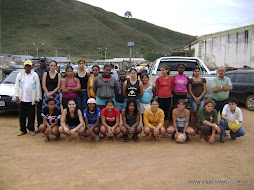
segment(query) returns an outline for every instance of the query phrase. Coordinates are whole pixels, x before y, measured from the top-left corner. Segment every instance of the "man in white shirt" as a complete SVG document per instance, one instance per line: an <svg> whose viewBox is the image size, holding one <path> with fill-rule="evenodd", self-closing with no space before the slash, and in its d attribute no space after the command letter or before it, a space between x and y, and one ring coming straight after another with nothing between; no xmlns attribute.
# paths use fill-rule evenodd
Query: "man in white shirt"
<svg viewBox="0 0 254 190"><path fill-rule="evenodd" d="M243 136L245 135L245 131L243 127L241 127L243 119L243 117L241 109L238 107L237 106L238 101L234 98L229 98L228 102L229 103L225 105L223 109L220 124L222 127L221 138L221 142L225 142L225 130L229 130L230 130L231 140L236 140L237 137ZM240 124L240 128L236 131L233 131L229 129L228 125L228 121L229 122L235 123L237 119L238 120Z"/></svg>
<svg viewBox="0 0 254 190"><path fill-rule="evenodd" d="M16 103L19 104L19 114L20 128L20 132L16 135L19 136L23 135L27 133L27 127L33 137L35 134L34 130L35 116L35 105L37 105L38 101L41 100L41 92L40 81L38 75L32 70L32 62L29 60L24 62L24 71L21 71L17 76L15 85L15 89ZM28 118L28 123L26 126L26 118Z"/></svg>

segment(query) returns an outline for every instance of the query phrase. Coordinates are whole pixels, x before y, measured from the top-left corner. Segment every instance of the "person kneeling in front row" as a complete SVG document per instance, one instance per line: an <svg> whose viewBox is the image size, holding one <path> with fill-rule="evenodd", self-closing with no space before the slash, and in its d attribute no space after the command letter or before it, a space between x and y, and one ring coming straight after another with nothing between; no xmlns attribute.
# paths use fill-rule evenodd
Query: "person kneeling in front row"
<svg viewBox="0 0 254 190"><path fill-rule="evenodd" d="M49 142L50 137L48 136L51 134L57 137L55 139L56 141L60 140L59 125L61 114L59 110L55 105L55 100L52 98L50 98L46 100L46 102L47 106L43 108L41 115L43 118L43 122L39 127L40 132L41 132L45 135L45 139L44 142Z"/></svg>
<svg viewBox="0 0 254 190"><path fill-rule="evenodd" d="M78 141L81 141L81 136L84 132L84 123L82 115L82 113L78 108L76 103L74 99L70 99L67 105L67 108L64 109L61 118L61 125L59 129L60 133L66 135L66 141L70 141L71 137L71 135L75 133L76 131L78 134Z"/></svg>
<svg viewBox="0 0 254 190"><path fill-rule="evenodd" d="M153 135L155 136L155 140L158 141L159 139L159 135L164 134L165 134L164 121L164 114L163 110L159 108L159 104L157 100L153 99L151 101L151 108L146 109L144 113L144 123L145 127L144 128L144 132L146 136L146 141L150 141L151 139L151 135Z"/></svg>
<svg viewBox="0 0 254 190"><path fill-rule="evenodd" d="M222 112L222 118L220 122L220 124L222 127L222 141L225 142L225 130L230 130L231 139L235 141L237 137L243 136L245 135L245 131L243 127L241 127L243 119L243 117L241 109L238 107L237 106L237 101L235 98L231 98L228 100L228 104L225 105ZM229 121L232 124L237 126L237 128L232 130L229 127ZM238 122L239 122L239 124L235 124Z"/></svg>

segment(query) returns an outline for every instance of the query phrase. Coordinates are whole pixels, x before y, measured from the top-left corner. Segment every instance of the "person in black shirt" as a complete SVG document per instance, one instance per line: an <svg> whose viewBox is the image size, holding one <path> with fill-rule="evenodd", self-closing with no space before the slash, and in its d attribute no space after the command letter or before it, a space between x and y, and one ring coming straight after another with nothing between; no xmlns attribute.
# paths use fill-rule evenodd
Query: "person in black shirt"
<svg viewBox="0 0 254 190"><path fill-rule="evenodd" d="M43 118L43 123L40 125L39 130L45 135L45 139L44 142L49 142L49 135L51 134L57 137L55 139L56 141L60 140L59 126L60 116L61 115L59 110L55 105L55 101L53 98L49 98L47 101L47 106L43 108L41 115Z"/></svg>

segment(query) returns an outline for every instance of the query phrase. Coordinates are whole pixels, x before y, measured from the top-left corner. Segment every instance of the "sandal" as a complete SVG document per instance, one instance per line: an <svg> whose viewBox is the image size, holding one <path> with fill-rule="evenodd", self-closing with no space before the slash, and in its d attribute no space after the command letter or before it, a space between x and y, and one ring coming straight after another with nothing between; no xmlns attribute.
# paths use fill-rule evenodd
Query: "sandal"
<svg viewBox="0 0 254 190"><path fill-rule="evenodd" d="M134 141L134 142L138 142L139 140L139 138L136 134Z"/></svg>
<svg viewBox="0 0 254 190"><path fill-rule="evenodd" d="M113 142L118 142L118 138L117 137L113 137Z"/></svg>
<svg viewBox="0 0 254 190"><path fill-rule="evenodd" d="M44 142L49 142L49 136L46 136L44 140Z"/></svg>
<svg viewBox="0 0 254 190"><path fill-rule="evenodd" d="M128 142L129 140L129 139L128 135L124 135L123 139L124 137L124 142Z"/></svg>
<svg viewBox="0 0 254 190"><path fill-rule="evenodd" d="M151 137L148 135L147 137L146 135L145 141L151 141Z"/></svg>
<svg viewBox="0 0 254 190"><path fill-rule="evenodd" d="M201 143L202 142L206 142L206 140L204 139L199 139Z"/></svg>
<svg viewBox="0 0 254 190"><path fill-rule="evenodd" d="M108 138L107 134L105 137L104 135L103 141L106 142L107 142Z"/></svg>

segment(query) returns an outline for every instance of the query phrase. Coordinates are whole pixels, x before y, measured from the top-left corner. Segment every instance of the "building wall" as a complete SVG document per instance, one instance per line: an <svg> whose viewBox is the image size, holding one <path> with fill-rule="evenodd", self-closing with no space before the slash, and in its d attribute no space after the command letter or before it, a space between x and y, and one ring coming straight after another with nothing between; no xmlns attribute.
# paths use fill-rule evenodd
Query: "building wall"
<svg viewBox="0 0 254 190"><path fill-rule="evenodd" d="M198 37L197 38L198 43L192 42L191 49L195 48L194 56L201 58L206 64L209 67L229 66L232 67L241 68L244 66L248 66L254 68L254 24L249 26L243 27L221 32L216 33L202 36ZM188 46L185 46L184 49L188 49Z"/></svg>

